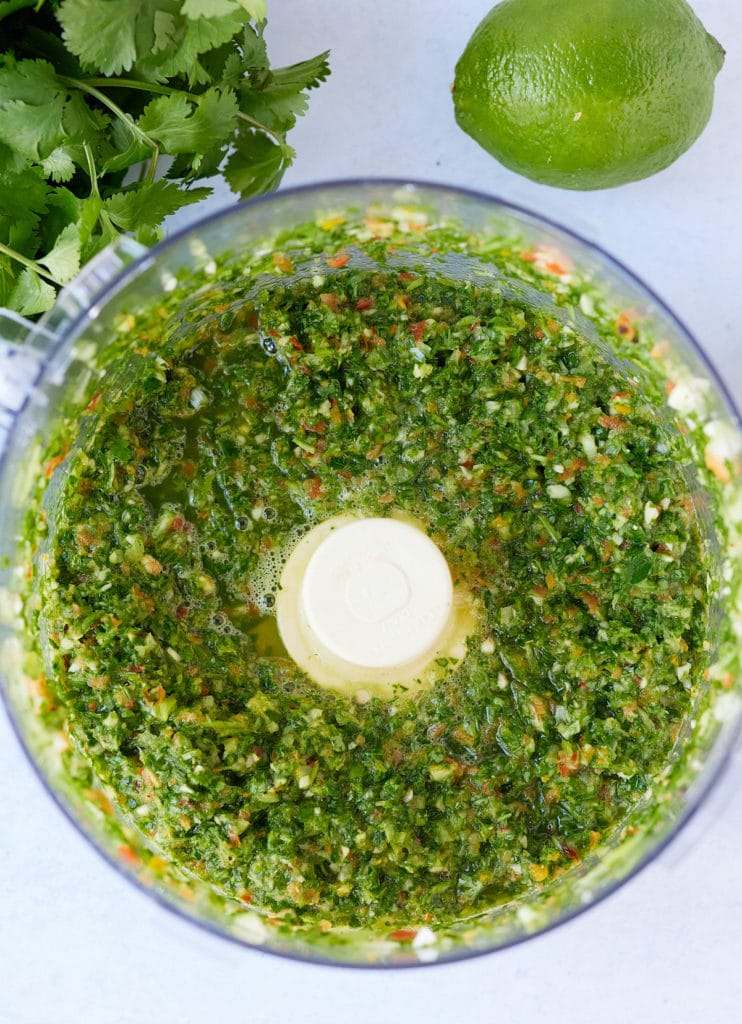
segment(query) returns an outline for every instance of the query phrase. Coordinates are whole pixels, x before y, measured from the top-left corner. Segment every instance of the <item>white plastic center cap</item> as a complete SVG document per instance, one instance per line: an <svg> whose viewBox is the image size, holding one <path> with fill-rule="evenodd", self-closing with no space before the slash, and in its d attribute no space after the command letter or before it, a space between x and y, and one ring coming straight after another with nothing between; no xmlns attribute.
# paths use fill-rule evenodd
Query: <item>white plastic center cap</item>
<svg viewBox="0 0 742 1024"><path fill-rule="evenodd" d="M368 623L377 623L386 619L406 606L411 596L408 578L402 570L392 563L385 560L368 563L347 580L345 596L348 605L357 618Z"/></svg>
<svg viewBox="0 0 742 1024"><path fill-rule="evenodd" d="M381 669L404 665L422 657L435 648L450 619L453 600L453 584L446 561L434 542L417 528L397 519L373 518L357 520L342 526L323 539L310 558L302 582L301 601L308 625L322 645L335 656L352 665Z"/></svg>

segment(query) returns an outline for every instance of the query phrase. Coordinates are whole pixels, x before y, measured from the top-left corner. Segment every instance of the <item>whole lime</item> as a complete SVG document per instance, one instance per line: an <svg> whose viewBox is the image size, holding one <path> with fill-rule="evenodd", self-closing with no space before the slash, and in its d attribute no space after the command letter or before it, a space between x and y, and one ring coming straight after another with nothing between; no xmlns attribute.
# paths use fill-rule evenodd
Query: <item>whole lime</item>
<svg viewBox="0 0 742 1024"><path fill-rule="evenodd" d="M668 166L690 147L707 123L712 108L714 81L723 63L724 49L706 30L685 0L503 0L487 14L475 31L457 65L453 90L456 118L462 129L507 167L534 180L556 186L575 189L607 188L646 177Z"/></svg>

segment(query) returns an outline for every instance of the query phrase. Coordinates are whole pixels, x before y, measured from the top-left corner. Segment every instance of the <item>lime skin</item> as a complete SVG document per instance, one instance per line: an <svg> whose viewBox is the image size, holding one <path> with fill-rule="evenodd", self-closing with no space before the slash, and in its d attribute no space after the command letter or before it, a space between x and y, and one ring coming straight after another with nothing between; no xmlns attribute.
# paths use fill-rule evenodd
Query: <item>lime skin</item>
<svg viewBox="0 0 742 1024"><path fill-rule="evenodd" d="M486 15L475 31L457 65L453 93L456 119L460 127L506 167L538 182L563 188L587 190L613 187L650 176L672 164L700 136L712 111L715 78L722 66L725 51L706 30L685 0L503 0Z"/></svg>

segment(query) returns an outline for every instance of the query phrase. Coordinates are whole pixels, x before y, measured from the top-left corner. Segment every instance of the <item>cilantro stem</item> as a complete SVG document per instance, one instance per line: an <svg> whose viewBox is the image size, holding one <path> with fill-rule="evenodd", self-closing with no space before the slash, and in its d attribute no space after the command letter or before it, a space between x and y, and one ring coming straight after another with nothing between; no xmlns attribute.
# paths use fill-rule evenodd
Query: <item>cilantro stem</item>
<svg viewBox="0 0 742 1024"><path fill-rule="evenodd" d="M202 96L186 91L132 79L92 77L83 79L67 79L69 83L77 83L81 89L86 85L93 88L100 86L119 88L128 88L153 94L170 96L179 95L196 104L200 103ZM237 117L271 137L283 148L285 141L282 135L261 122L242 111L237 111Z"/></svg>
<svg viewBox="0 0 742 1024"><path fill-rule="evenodd" d="M279 146L283 149L285 145L285 140L280 133L276 132L254 118L238 110L237 115L239 118L273 138Z"/></svg>
<svg viewBox="0 0 742 1024"><path fill-rule="evenodd" d="M17 11L35 5L38 0L5 0L4 4L0 5L0 21L11 15Z"/></svg>
<svg viewBox="0 0 742 1024"><path fill-rule="evenodd" d="M150 162L149 168L145 180L149 184L154 183L160 154L159 148L155 147Z"/></svg>
<svg viewBox="0 0 742 1024"><path fill-rule="evenodd" d="M86 158L91 187L91 197L101 199L98 183L98 174L92 150L89 144L84 141L83 148ZM115 234L118 233L106 211L101 207L98 215L98 219L104 226Z"/></svg>
<svg viewBox="0 0 742 1024"><path fill-rule="evenodd" d="M198 96L189 92L139 80L111 77L86 77L88 78L70 80L81 86L84 83L90 86L95 87L129 88L160 95L182 95L192 100L198 100Z"/></svg>
<svg viewBox="0 0 742 1024"><path fill-rule="evenodd" d="M150 137L139 128L135 121L107 96L86 80L59 75L59 80L65 84L87 93L95 98L106 107L127 126L134 137L159 154L158 146Z"/></svg>
<svg viewBox="0 0 742 1024"><path fill-rule="evenodd" d="M47 271L37 262L29 258L0 242L0 252L30 269L56 286L61 287L61 283L51 274Z"/></svg>
<svg viewBox="0 0 742 1024"><path fill-rule="evenodd" d="M91 197L100 198L100 194L98 186L98 176L93 154L89 143L83 142L83 150L85 154L91 186Z"/></svg>

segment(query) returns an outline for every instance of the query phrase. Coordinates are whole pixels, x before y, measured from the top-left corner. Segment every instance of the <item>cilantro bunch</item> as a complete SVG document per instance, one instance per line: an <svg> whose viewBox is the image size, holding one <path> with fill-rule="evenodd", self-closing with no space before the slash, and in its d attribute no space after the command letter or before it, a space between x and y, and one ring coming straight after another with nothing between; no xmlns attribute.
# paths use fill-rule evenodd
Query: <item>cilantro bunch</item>
<svg viewBox="0 0 742 1024"><path fill-rule="evenodd" d="M158 239L165 216L209 194L210 188L192 186L195 181L222 171L232 190L244 198L275 188L295 155L285 136L307 107L307 92L328 76L327 52L289 67L271 69L264 39L266 0L0 0L0 304L26 315L39 314L53 305L57 288L73 278L81 266L120 233L131 231L147 245Z"/></svg>

